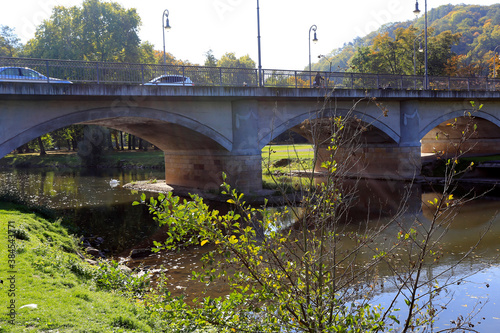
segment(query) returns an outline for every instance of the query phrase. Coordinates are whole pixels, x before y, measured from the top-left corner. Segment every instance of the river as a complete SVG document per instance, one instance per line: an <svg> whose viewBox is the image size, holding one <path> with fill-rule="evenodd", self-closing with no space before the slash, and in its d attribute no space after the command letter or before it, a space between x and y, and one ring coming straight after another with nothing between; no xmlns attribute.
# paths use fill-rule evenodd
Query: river
<svg viewBox="0 0 500 333"><path fill-rule="evenodd" d="M137 181L163 179L163 171L139 170L79 170L18 169L14 170L0 170L0 194L14 196L32 205L48 208L57 216L71 221L75 232L90 238L101 237L101 250L109 256L125 262L132 267L142 266L152 271L164 270L168 275L173 292L194 295L200 293L204 286L190 282L190 272L200 266L201 249L193 248L180 253L155 254L146 258L134 260L126 257L132 248L148 248L153 239L160 240L164 237L162 231L148 214L144 206L131 206L132 202L139 199L139 194L122 188L123 184ZM470 257L454 269L452 274L457 277L471 275L459 286L450 286L440 296L452 300L435 325L445 329L448 323L461 314L466 314L476 306L482 306L481 313L473 320L479 332L497 332L500 324L500 312L496 303L500 301L500 220L496 215L500 208L500 197L491 192L489 196L467 203L455 219L442 242L444 257L428 274L438 271L472 246L483 231L489 228L480 244ZM370 181L363 184L359 192L360 208L355 211L361 216L365 216L370 202L379 204L380 210L369 209L379 222L385 219L396 209L406 184L397 182ZM420 185L413 185L407 216L418 217L423 221L429 220L431 212L422 203L433 199L437 195ZM393 291L389 288L378 290L375 303L387 301ZM118 180L118 184L109 183L113 179Z"/></svg>

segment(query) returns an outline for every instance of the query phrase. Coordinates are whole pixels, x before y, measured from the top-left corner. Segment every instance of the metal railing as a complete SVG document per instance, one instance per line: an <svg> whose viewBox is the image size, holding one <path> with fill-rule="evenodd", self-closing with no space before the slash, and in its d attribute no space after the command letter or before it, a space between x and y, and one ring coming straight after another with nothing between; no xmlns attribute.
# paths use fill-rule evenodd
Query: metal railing
<svg viewBox="0 0 500 333"><path fill-rule="evenodd" d="M68 80L74 83L99 84L144 84L162 75L176 75L189 77L194 84L198 86L258 87L258 69L193 66L185 66L146 64L75 61L71 60L56 60L0 57L0 67L19 67L32 69L48 77L47 81L51 82L53 78ZM349 72L320 72L322 79L321 87L331 89L384 89L407 90L423 90L425 76L353 73ZM429 76L429 90L436 90L496 91L500 90L500 79L484 77L443 77ZM317 87L309 85L318 72L290 70L276 70L262 69L263 87L310 88ZM0 72L0 83L3 76Z"/></svg>

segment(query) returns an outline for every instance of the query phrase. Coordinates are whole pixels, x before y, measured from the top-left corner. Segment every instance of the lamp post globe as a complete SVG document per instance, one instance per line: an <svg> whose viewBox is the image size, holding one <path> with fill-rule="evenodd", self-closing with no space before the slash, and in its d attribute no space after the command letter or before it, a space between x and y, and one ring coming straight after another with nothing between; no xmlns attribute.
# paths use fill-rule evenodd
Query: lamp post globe
<svg viewBox="0 0 500 333"><path fill-rule="evenodd" d="M163 41L163 51L164 65L166 65L166 57L165 38L165 33L166 29L167 31L171 29L171 27L169 23L169 11L166 9L165 9L162 15L162 21Z"/></svg>
<svg viewBox="0 0 500 333"><path fill-rule="evenodd" d="M312 87L312 75L311 56L311 32L314 31L314 35L313 42L315 43L318 41L316 33L317 27L316 25L312 25L309 30L309 67L310 83L310 87Z"/></svg>

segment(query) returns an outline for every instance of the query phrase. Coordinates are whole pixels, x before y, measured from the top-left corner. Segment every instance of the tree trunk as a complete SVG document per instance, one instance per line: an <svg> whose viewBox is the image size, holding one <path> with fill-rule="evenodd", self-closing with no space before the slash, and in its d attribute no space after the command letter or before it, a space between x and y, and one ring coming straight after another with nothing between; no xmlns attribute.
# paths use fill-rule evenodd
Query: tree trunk
<svg viewBox="0 0 500 333"><path fill-rule="evenodd" d="M72 145L72 149L73 151L77 151L78 145L78 144L77 140L73 138L71 141Z"/></svg>
<svg viewBox="0 0 500 333"><path fill-rule="evenodd" d="M40 151L40 156L42 156L46 155L46 153L41 137L37 137L39 138L37 139Z"/></svg>
<svg viewBox="0 0 500 333"><path fill-rule="evenodd" d="M116 150L120 150L120 146L118 136L118 131L113 131L112 134L112 140L114 140L115 144Z"/></svg>

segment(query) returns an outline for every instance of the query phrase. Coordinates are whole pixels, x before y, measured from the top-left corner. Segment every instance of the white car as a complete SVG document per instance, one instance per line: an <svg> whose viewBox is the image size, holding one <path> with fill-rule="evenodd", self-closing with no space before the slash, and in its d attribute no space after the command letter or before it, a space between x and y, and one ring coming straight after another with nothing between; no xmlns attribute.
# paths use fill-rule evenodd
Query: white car
<svg viewBox="0 0 500 333"><path fill-rule="evenodd" d="M63 80L55 78L48 78L40 73L36 71L29 68L17 67L0 67L0 82L18 82L41 83L64 83L71 84L72 82L67 80Z"/></svg>
<svg viewBox="0 0 500 333"><path fill-rule="evenodd" d="M143 85L154 85L179 86L194 86L194 84L189 77L187 77L180 75L162 75L158 77L157 77L146 83Z"/></svg>

